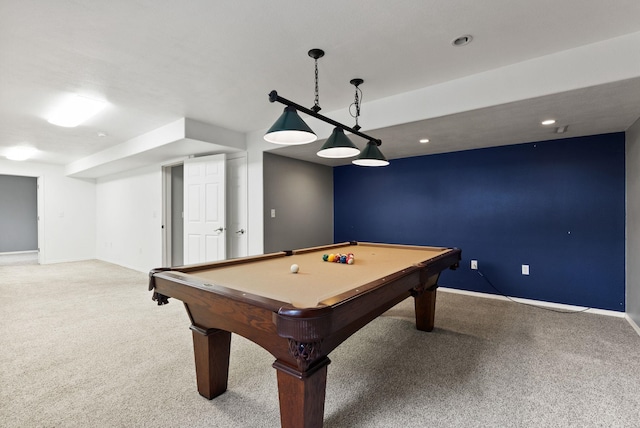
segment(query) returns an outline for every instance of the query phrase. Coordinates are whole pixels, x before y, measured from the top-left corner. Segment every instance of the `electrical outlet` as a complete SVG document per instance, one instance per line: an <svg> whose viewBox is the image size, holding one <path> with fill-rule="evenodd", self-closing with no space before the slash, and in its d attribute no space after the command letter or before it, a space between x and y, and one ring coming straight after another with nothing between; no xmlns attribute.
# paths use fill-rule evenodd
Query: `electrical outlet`
<svg viewBox="0 0 640 428"><path fill-rule="evenodd" d="M470 268L473 270L477 270L478 268L478 261L476 260L471 260L471 263Z"/></svg>
<svg viewBox="0 0 640 428"><path fill-rule="evenodd" d="M522 267L522 275L529 275L529 265L523 264Z"/></svg>

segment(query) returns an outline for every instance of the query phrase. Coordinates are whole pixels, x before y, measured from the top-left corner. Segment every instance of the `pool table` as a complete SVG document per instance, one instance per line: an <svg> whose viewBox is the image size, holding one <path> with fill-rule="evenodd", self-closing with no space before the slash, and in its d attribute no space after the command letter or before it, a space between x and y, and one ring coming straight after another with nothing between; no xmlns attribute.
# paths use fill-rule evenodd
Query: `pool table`
<svg viewBox="0 0 640 428"><path fill-rule="evenodd" d="M417 330L429 331L433 330L437 286L441 270L457 268L462 255L460 249L353 242L338 244L188 266L155 269L151 271L149 288L159 305L167 303L170 297L184 302L191 323L198 393L210 400L227 390L231 333L239 334L264 348L275 357L280 408L281 424L283 428L322 427L323 421L328 354L351 335L384 312L411 295L414 299ZM323 254L354 253L354 264L346 264L323 261ZM300 266L297 274L290 271L293 264Z"/></svg>

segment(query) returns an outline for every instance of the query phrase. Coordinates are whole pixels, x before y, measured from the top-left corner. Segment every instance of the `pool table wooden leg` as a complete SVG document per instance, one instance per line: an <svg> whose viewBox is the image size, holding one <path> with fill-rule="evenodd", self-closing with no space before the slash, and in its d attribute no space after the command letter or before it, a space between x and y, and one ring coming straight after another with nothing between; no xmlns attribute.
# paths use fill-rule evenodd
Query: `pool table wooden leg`
<svg viewBox="0 0 640 428"><path fill-rule="evenodd" d="M430 277L426 280L424 285L425 289L421 293L414 294L415 306L416 328L421 331L425 331L429 332L433 330L434 326L435 312L436 299L437 283L439 278L439 274Z"/></svg>
<svg viewBox="0 0 640 428"><path fill-rule="evenodd" d="M220 395L226 391L228 379L230 349L231 333L223 330L215 329L203 329L193 325L191 327L194 346L194 351L198 392L207 399L212 399Z"/></svg>
<svg viewBox="0 0 640 428"><path fill-rule="evenodd" d="M301 372L278 360L272 365L277 371L281 421L282 428L321 428L323 424L327 369L330 360L326 357L305 372Z"/></svg>

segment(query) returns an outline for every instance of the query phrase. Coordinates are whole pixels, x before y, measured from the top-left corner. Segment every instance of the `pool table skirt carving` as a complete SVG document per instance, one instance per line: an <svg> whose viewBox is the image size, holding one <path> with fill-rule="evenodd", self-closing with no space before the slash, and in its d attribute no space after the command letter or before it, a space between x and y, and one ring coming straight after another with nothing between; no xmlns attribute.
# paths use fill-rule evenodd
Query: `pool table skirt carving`
<svg viewBox="0 0 640 428"><path fill-rule="evenodd" d="M409 296L414 296L417 329L430 332L434 326L436 294L440 272L448 268L456 269L461 257L460 249L362 243L353 242L184 267L156 269L150 272L150 290L154 290L153 299L163 305L173 298L183 301L192 325L198 392L210 400L226 391L228 374L231 332L241 335L267 350L277 359L273 365L277 372L282 427L322 427L327 367L329 353L366 324ZM322 261L322 253L355 253L355 265L343 265ZM283 298L292 285L298 289L306 286L314 296L306 300L299 292L294 299ZM275 292L254 286L270 282L284 286ZM300 264L300 273L294 274L288 270L292 263ZM316 290L327 282L331 290ZM258 289L258 294L251 292L253 286Z"/></svg>

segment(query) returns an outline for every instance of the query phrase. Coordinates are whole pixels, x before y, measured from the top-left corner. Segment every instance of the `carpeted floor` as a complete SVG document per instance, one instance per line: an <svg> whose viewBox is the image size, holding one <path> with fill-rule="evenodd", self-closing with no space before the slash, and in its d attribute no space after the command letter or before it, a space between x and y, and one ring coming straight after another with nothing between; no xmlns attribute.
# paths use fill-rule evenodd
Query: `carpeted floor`
<svg viewBox="0 0 640 428"><path fill-rule="evenodd" d="M435 328L431 334L414 330L412 300L407 300L363 328L330 355L324 425L328 428L349 427L640 427L640 338L624 319L583 313L566 315L503 301L439 292ZM209 402L196 392L189 319L179 300L161 308L152 303L145 274L97 261L50 265L0 266L0 427L279 427L279 416L275 370L270 366L274 358L254 344L234 334L228 392Z"/></svg>

